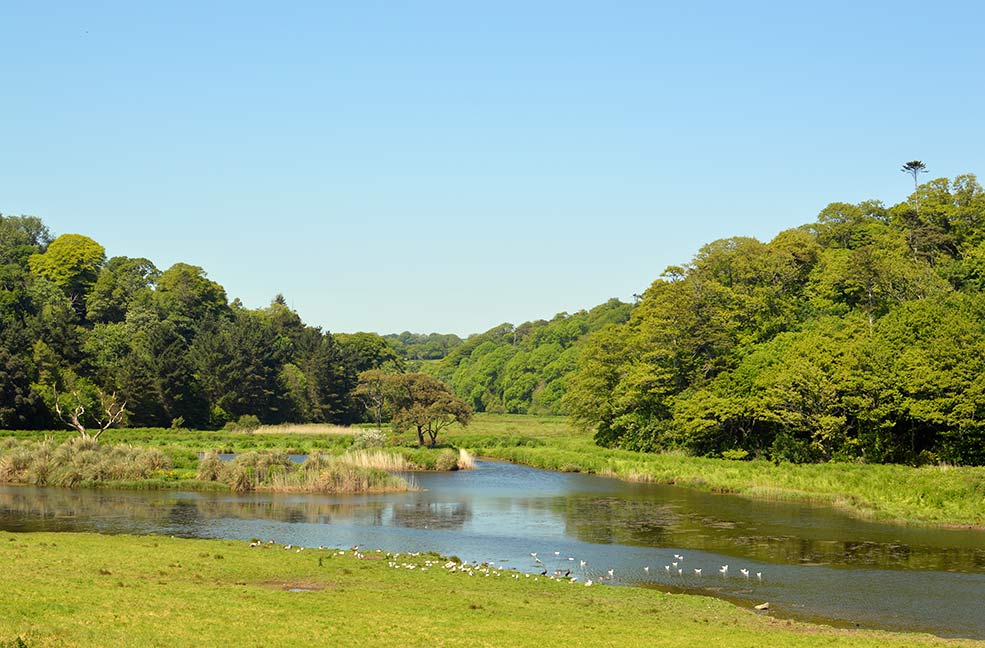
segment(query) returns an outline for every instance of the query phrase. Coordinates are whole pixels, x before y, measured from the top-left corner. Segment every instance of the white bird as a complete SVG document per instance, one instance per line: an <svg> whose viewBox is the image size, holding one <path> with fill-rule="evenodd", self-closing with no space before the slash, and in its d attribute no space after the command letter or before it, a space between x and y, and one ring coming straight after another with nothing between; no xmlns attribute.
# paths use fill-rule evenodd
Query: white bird
<svg viewBox="0 0 985 648"><path fill-rule="evenodd" d="M681 576L683 575L683 570L684 569L680 568L678 570L678 575Z"/></svg>
<svg viewBox="0 0 985 648"><path fill-rule="evenodd" d="M537 553L535 552L530 552L530 556L535 559L537 558Z"/></svg>
<svg viewBox="0 0 985 648"><path fill-rule="evenodd" d="M670 571L670 565L665 565L665 570L668 574Z"/></svg>
<svg viewBox="0 0 985 648"><path fill-rule="evenodd" d="M702 569L700 568L696 568L693 570L695 574L696 575L700 577L702 574Z"/></svg>
<svg viewBox="0 0 985 648"><path fill-rule="evenodd" d="M612 579L614 575L614 569L609 569L608 572L609 578Z"/></svg>
<svg viewBox="0 0 985 648"><path fill-rule="evenodd" d="M721 567L719 571L720 571L721 574L726 575L727 575L728 569L728 565L726 564Z"/></svg>
<svg viewBox="0 0 985 648"><path fill-rule="evenodd" d="M671 565L675 568L679 567L678 566L678 562L672 562Z"/></svg>
<svg viewBox="0 0 985 648"><path fill-rule="evenodd" d="M587 562L584 560L580 560L580 567L584 568L585 567L587 566Z"/></svg>
<svg viewBox="0 0 985 648"><path fill-rule="evenodd" d="M645 573L649 574L649 566L644 566L644 568L643 568Z"/></svg>
<svg viewBox="0 0 985 648"><path fill-rule="evenodd" d="M762 572L756 572L757 579L761 581L762 579Z"/></svg>
<svg viewBox="0 0 985 648"><path fill-rule="evenodd" d="M559 551L555 551L554 554L555 556L559 556L560 554L560 552Z"/></svg>
<svg viewBox="0 0 985 648"><path fill-rule="evenodd" d="M749 570L741 567L740 572L744 577L748 578L749 576Z"/></svg>
<svg viewBox="0 0 985 648"><path fill-rule="evenodd" d="M586 581L585 585L587 586L591 586L593 585L593 581L590 579Z"/></svg>

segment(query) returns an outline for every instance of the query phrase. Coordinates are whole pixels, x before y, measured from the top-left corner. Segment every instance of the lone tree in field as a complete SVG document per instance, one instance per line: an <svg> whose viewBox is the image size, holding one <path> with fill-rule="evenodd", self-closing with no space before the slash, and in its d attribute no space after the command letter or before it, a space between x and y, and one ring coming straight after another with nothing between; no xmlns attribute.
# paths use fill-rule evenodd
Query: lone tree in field
<svg viewBox="0 0 985 648"><path fill-rule="evenodd" d="M395 374L388 378L391 387L390 394L393 417L392 421L394 429L401 431L413 428L417 434L419 445L425 445L425 433L427 434L429 447L434 447L439 432L456 422L463 426L468 425L473 413L471 407L452 393L448 387L438 379L424 373Z"/></svg>
<svg viewBox="0 0 985 648"><path fill-rule="evenodd" d="M919 185L918 179L918 175L922 173L927 173L926 166L922 161L914 160L904 164L901 169L902 172L911 174L914 181L914 192L917 212L919 212L919 195L916 193Z"/></svg>

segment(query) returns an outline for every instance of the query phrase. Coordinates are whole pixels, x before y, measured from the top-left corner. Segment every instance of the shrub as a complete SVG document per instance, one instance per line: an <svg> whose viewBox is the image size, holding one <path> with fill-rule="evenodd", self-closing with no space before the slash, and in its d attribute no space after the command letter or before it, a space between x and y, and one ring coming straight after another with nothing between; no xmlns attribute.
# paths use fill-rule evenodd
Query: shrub
<svg viewBox="0 0 985 648"><path fill-rule="evenodd" d="M247 432L252 432L256 430L261 426L261 422L257 416L251 414L247 414L239 417L236 423L237 429Z"/></svg>
<svg viewBox="0 0 985 648"><path fill-rule="evenodd" d="M745 459L749 456L749 452L743 449L736 448L736 449L725 450L721 454L722 458L732 460L741 460Z"/></svg>
<svg viewBox="0 0 985 648"><path fill-rule="evenodd" d="M459 454L454 449L446 448L441 450L435 459L435 470L440 471L449 471L458 469L458 464Z"/></svg>
<svg viewBox="0 0 985 648"><path fill-rule="evenodd" d="M387 436L381 429L361 429L356 431L353 437L352 448L357 450L386 447L388 441Z"/></svg>

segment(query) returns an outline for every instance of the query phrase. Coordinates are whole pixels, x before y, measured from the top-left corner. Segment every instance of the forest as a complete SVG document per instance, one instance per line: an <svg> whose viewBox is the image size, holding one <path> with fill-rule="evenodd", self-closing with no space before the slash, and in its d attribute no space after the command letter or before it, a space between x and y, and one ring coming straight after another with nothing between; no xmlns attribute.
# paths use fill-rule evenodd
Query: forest
<svg viewBox="0 0 985 648"><path fill-rule="evenodd" d="M416 369L441 379L476 412L570 415L604 446L646 451L676 450L695 455L801 462L840 461L985 464L985 271L985 195L973 174L923 183L905 202L888 207L877 201L829 204L812 223L784 231L767 243L741 236L708 243L687 264L669 267L632 305L613 299L591 309L517 325L506 323L464 339L448 334L331 333L304 323L279 294L266 308L248 309L198 267L180 262L162 271L146 258L109 257L100 243L79 233L54 236L37 216L0 216L0 428L49 429L64 427L57 410L84 406L91 414L122 407L121 425L216 429L251 416L264 423L301 422L351 423L375 419L359 390L359 375L372 369L394 374Z"/></svg>
<svg viewBox="0 0 985 648"><path fill-rule="evenodd" d="M740 237L715 241L703 247L687 265L668 267L643 295L626 323L610 326L588 338L563 400L574 420L595 431L598 444L647 451L678 449L694 455L767 458L777 461L808 462L831 460L874 462L985 464L985 265L985 194L973 175L962 175L953 180L937 179L920 185L908 200L888 208L876 201L830 204L819 213L816 222L782 232L768 243Z"/></svg>
<svg viewBox="0 0 985 648"><path fill-rule="evenodd" d="M59 402L65 412L81 407L97 418L111 406L124 407L123 425L204 428L215 429L249 416L265 423L296 422L352 423L362 417L365 409L353 396L360 372L399 362L397 354L376 334L333 334L303 323L278 294L268 308L246 309L238 300L228 301L225 288L210 279L201 267L178 262L162 272L149 259L118 256L106 260L103 246L81 234L64 234L54 239L40 218L29 216L0 216L0 428L53 429L64 427L56 412Z"/></svg>

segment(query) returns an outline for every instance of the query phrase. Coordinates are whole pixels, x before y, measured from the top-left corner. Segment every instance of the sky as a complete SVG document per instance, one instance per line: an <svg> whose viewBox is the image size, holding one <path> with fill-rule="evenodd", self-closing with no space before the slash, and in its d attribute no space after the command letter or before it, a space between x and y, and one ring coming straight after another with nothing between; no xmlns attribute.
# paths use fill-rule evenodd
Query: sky
<svg viewBox="0 0 985 648"><path fill-rule="evenodd" d="M264 307L280 292L307 323L335 332L449 332L463 335L589 308L614 296L628 302L671 265L688 262L701 246L718 238L750 235L766 241L784 229L807 223L829 202L904 201L913 183L899 168L909 159L923 160L933 178L985 172L985 38L985 3L845 2L806 3L708 2L455 1L65 3L0 1L0 213L39 215L55 234L82 233L103 244L109 256L147 257L163 270L178 261L198 265L248 307Z"/></svg>

